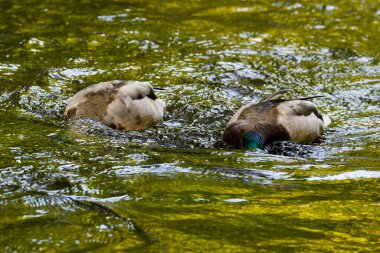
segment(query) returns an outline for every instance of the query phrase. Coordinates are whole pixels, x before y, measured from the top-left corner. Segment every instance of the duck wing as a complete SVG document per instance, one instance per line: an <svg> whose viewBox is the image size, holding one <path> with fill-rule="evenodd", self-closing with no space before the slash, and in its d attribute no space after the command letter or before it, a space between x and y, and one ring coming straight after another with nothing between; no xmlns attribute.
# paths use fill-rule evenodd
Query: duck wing
<svg viewBox="0 0 380 253"><path fill-rule="evenodd" d="M291 142L302 143L311 143L322 138L325 124L323 117L318 111L315 105L311 102L304 99L305 100L289 100L280 102L276 107L277 113L277 123L285 128L289 134Z"/></svg>
<svg viewBox="0 0 380 253"><path fill-rule="evenodd" d="M69 100L66 108L64 113L68 118L79 117L90 117L98 120L102 120L106 114L105 108L112 102L114 90L125 84L125 82L121 82L114 83L117 81L110 81L91 85L80 91L71 98Z"/></svg>

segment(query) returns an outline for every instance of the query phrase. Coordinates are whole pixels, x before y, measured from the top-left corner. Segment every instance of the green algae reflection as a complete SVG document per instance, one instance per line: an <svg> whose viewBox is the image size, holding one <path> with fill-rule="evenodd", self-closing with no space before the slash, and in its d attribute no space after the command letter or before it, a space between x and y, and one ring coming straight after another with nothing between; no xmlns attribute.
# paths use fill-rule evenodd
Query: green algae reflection
<svg viewBox="0 0 380 253"><path fill-rule="evenodd" d="M0 2L0 249L5 252L318 252L377 252L380 238L379 180L380 176L379 122L380 58L380 5L378 1L215 1L158 1L154 0L96 1L4 1ZM284 87L301 96L322 94L326 97L314 102L334 120L322 143L313 145L277 144L268 152L225 149L220 141L223 129L231 115L243 104L260 99ZM67 99L87 85L112 79L131 79L146 80L163 89L156 93L167 102L168 111L162 124L143 132L119 132L88 120L67 123L62 116Z"/></svg>

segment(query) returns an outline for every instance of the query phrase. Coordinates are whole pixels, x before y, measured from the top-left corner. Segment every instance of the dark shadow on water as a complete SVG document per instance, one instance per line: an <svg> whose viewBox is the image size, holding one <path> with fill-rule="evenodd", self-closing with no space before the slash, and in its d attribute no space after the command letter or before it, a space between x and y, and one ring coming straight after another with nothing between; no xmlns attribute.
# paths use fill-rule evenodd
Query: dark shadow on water
<svg viewBox="0 0 380 253"><path fill-rule="evenodd" d="M60 248L59 250L71 249L75 248L78 250L94 250L117 243L130 240L129 249L136 249L150 245L154 240L147 234L125 213L121 215L106 206L106 204L83 200L75 196L65 196L53 195L42 192L31 192L18 199L7 200L8 212L11 219L12 208L22 209L25 215L22 219L15 218L9 222L1 225L1 231L14 231L10 234L1 234L1 244L5 243L7 251L22 250L20 247L24 247L29 249L42 250L46 247L51 248L59 247L60 243L65 242L65 248ZM50 237L48 241L43 239Z"/></svg>

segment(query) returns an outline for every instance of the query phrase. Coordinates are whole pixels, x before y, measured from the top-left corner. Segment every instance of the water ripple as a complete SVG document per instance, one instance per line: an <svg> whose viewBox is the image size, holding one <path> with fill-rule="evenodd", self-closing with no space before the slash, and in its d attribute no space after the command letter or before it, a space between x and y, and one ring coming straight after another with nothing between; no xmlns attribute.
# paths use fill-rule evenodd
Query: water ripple
<svg viewBox="0 0 380 253"><path fill-rule="evenodd" d="M346 172L334 175L325 176L319 177L311 177L306 180L313 181L323 181L328 180L326 181L334 180L338 180L336 181L343 180L356 180L361 179L376 178L380 178L380 171L356 170L358 171L356 171Z"/></svg>

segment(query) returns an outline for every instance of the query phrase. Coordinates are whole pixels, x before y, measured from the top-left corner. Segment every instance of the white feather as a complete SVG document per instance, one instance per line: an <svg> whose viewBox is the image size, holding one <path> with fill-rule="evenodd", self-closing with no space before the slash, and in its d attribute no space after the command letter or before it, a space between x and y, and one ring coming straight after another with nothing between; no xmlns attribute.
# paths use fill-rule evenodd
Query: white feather
<svg viewBox="0 0 380 253"><path fill-rule="evenodd" d="M324 129L324 125L323 121L319 118L312 112L306 116L302 115L302 111L307 111L312 109L310 108L315 108L315 106L312 102L300 100L294 100L290 101L287 101L279 104L277 108L279 113L278 118L278 123L282 125L288 132L290 136L290 140L297 143L311 143L318 139L322 138Z"/></svg>

